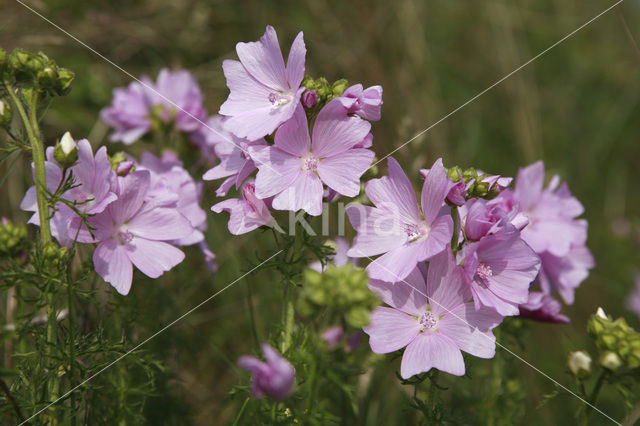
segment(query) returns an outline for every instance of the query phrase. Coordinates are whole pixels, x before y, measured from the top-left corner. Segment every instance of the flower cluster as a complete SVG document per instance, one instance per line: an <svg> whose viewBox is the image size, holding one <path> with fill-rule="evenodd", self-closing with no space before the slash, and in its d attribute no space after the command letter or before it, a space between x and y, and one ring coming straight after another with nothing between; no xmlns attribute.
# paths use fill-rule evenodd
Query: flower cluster
<svg viewBox="0 0 640 426"><path fill-rule="evenodd" d="M207 117L207 113L203 106L203 97L195 78L187 71L180 71L172 72L164 68L159 74L155 83L148 77L144 76L138 81L132 82L128 87L114 89L112 104L101 111L101 119L116 131L110 136L110 140L130 144L138 140L156 126L163 125L173 125L181 132L192 135L195 141L199 141L197 134L201 129Z"/></svg>
<svg viewBox="0 0 640 426"><path fill-rule="evenodd" d="M55 154L56 150L72 152L68 146L73 140L67 133L56 148L48 147L46 166L47 189L50 194L51 233L62 246L69 247L75 242L97 244L93 259L95 271L121 294L128 294L132 283L133 265L149 277L155 278L174 267L184 259L184 253L175 246L202 244L204 239L202 232L206 227L206 214L199 206L201 190L172 152L166 152L160 159L145 151L140 160L108 158L106 147L100 148L94 155L90 142L84 139L77 142L77 161L69 167L63 166ZM39 224L35 185L28 190L21 204L23 210L35 212L29 222Z"/></svg>
<svg viewBox="0 0 640 426"><path fill-rule="evenodd" d="M215 193L224 197L232 186L241 191L241 198L226 200L213 206L215 212L230 211L229 231L234 234L249 232L257 227L274 224L270 209L295 211L302 210L311 215L316 216L322 214L323 198L329 191L352 198L360 193L360 177L371 165L375 154L369 149L372 140L369 120L380 119L382 89L378 86L364 90L360 84L347 88L343 79L331 86L314 82L308 77L304 79L308 87L301 86L304 75L306 50L301 32L291 46L286 66L274 28L269 26L259 42L238 43L236 51L240 60L225 60L222 67L231 93L220 109L221 116L212 118L209 123L219 131L207 137L208 146L212 146L221 162L203 175L204 180L225 179ZM257 170L255 179L246 180Z"/></svg>
<svg viewBox="0 0 640 426"><path fill-rule="evenodd" d="M388 158L388 176L366 182L365 193L374 206L354 204L347 207L347 214L357 234L348 256L371 259L367 269L371 278L370 287L392 308L378 307L372 315L372 323L364 329L370 336L371 349L380 353L392 352L406 346L401 371L403 378L434 368L460 375L465 372L460 350L482 357L493 357L495 340L489 331L501 322L503 317L520 315L551 322L568 322L568 318L558 313L562 305L552 297L556 289L566 303L573 303L573 291L587 275L594 263L586 246L586 221L575 218L583 212L580 203L570 195L566 184L557 189L559 180L556 176L547 189L543 189L544 169L541 161L520 171L513 191L507 188L513 179L488 175L472 169L463 172L457 168L446 170L439 158L430 169L420 171L424 179L419 207L410 181L396 160ZM532 292L532 282L538 288Z"/></svg>

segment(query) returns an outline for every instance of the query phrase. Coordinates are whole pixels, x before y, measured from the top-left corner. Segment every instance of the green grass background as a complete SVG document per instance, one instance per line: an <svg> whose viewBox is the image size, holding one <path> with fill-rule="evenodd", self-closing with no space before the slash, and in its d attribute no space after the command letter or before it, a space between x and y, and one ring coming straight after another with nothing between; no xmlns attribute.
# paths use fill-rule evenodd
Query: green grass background
<svg viewBox="0 0 640 426"><path fill-rule="evenodd" d="M234 57L235 42L257 40L268 23L274 26L286 51L299 30L305 31L307 74L384 86L383 118L373 126L375 152L382 157L614 3L603 0L505 0L463 1L459 0L249 1L154 0L28 1L29 5L134 75L155 75L163 67L190 69L197 77L212 113L228 95L221 69L221 60ZM573 385L565 367L566 351L591 348L584 322L598 306L640 328L638 319L623 306L640 263L640 192L638 188L640 151L640 1L628 0L394 154L418 184L418 170L442 156L446 165L474 166L492 172L515 177L518 168L543 158L549 172L559 173L585 207L589 226L589 244L598 265L576 293L576 303L563 311L573 319L571 325L531 325L524 350L512 349L563 384ZM226 392L239 381L235 358L251 350L246 281L253 287L260 336L264 339L278 318L280 293L275 274L261 273L237 284L150 343L148 347L168 366L159 397L151 400L147 411L150 424L181 421L205 424L232 420L242 399L229 399ZM107 129L98 120L98 111L110 102L112 88L128 84L130 78L14 1L4 0L0 14L0 45L7 50L17 47L42 51L77 74L71 95L53 102L42 124L49 144L68 129L76 138L88 137L95 147L106 143ZM246 257L268 256L275 250L268 234L255 233L231 238L226 229L226 215L210 216L207 239L218 256L220 271L213 276L206 271L196 249L187 249L188 260L159 280L149 280L136 273L132 293L138 311L136 336L140 341L236 278L246 267ZM564 395L537 409L545 394L554 390L551 382L516 360L507 369L526 382L523 424L570 424L580 402ZM370 406L362 423L390 424L415 419L397 403L405 396L393 373L397 361L380 380L376 406ZM19 221L27 218L17 207L31 180L26 157L21 158L1 191L0 214ZM446 379L450 404L462 404L464 398L479 398L483 389L474 389L472 379ZM625 412L617 393L605 393L598 405L619 420ZM215 184L205 183L203 208L215 203ZM485 419L469 417L468 422L482 424ZM105 292L119 298L105 283ZM133 146L131 152L140 152L143 146ZM594 424L605 422L594 415ZM510 398L506 385L503 397Z"/></svg>

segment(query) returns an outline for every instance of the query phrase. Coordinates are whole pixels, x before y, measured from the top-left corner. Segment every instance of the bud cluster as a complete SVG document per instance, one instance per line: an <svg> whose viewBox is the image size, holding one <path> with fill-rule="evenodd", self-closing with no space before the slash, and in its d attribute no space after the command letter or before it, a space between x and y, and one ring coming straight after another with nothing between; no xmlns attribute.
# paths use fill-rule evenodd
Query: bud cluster
<svg viewBox="0 0 640 426"><path fill-rule="evenodd" d="M610 369L615 369L622 363L631 370L640 366L640 334L630 327L622 317L614 320L608 316L599 308L597 313L590 318L587 325L587 330L591 336L595 339L597 346L603 351L600 361L603 366Z"/></svg>
<svg viewBox="0 0 640 426"><path fill-rule="evenodd" d="M42 52L34 54L21 49L15 49L8 55L5 50L0 49L0 78L5 81L18 84L28 88L32 87L47 93L53 96L65 96L69 91L74 77L74 73L67 69L59 66Z"/></svg>
<svg viewBox="0 0 640 426"><path fill-rule="evenodd" d="M27 227L25 223L14 224L5 218L2 218L0 225L0 257L10 257L18 255L28 244L28 236Z"/></svg>
<svg viewBox="0 0 640 426"><path fill-rule="evenodd" d="M460 184L463 189L463 193L466 200L474 198L493 199L504 189L500 182L501 177L486 174L478 171L474 168L469 168L463 171L459 167L455 166L450 168L445 168L448 177L456 184ZM453 200L447 200L450 202Z"/></svg>
<svg viewBox="0 0 640 426"><path fill-rule="evenodd" d="M302 96L303 105L307 108L312 108L318 105L321 107L333 99L341 96L348 87L348 81L345 79L340 79L331 84L326 78L322 77L315 80L308 76L306 76L301 83L307 90Z"/></svg>
<svg viewBox="0 0 640 426"><path fill-rule="evenodd" d="M50 243L43 248L43 269L53 275L56 275L66 270L66 265L69 259L69 253L66 247L60 247L53 243Z"/></svg>
<svg viewBox="0 0 640 426"><path fill-rule="evenodd" d="M310 317L327 308L335 308L343 312L345 321L348 326L358 329L368 325L370 312L379 304L378 300L372 292L367 287L369 280L365 270L349 263L342 266L329 265L323 273L309 269L305 271L305 284L298 305L299 312L304 316Z"/></svg>

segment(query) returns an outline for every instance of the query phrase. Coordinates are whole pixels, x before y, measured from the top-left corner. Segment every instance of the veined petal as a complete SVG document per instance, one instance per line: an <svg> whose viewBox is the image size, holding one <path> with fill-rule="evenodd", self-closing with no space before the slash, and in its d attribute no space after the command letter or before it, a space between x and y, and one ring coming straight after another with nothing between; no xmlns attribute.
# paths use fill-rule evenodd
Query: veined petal
<svg viewBox="0 0 640 426"><path fill-rule="evenodd" d="M347 115L345 110L339 100L334 99L322 108L315 121L313 129L312 142L312 154L318 158L323 158L337 155L346 151L364 139L368 134L371 127L370 123L358 117Z"/></svg>
<svg viewBox="0 0 640 426"><path fill-rule="evenodd" d="M264 35L261 37L259 42L249 42L245 43L241 42L236 45L236 51L242 64L255 79L272 88L283 90L288 87L285 71L285 65L275 29L271 26L267 26Z"/></svg>
<svg viewBox="0 0 640 426"><path fill-rule="evenodd" d="M175 247L165 242L148 240L143 238L134 238L125 245L126 254L132 263L142 272L146 275L155 279L181 262L185 256L183 252Z"/></svg>
<svg viewBox="0 0 640 426"><path fill-rule="evenodd" d="M388 282L372 279L369 284L369 288L380 296L383 301L390 306L401 311L418 317L426 312L427 303L426 288L423 275L417 267L407 276L405 280L395 283Z"/></svg>
<svg viewBox="0 0 640 426"><path fill-rule="evenodd" d="M388 169L389 175L378 179L373 179L367 182L365 186L365 191L370 200L378 207L392 212L398 216L398 219L408 224L418 224L421 222L420 213L416 199L415 193L408 178L397 161L390 156L388 159Z"/></svg>
<svg viewBox="0 0 640 426"><path fill-rule="evenodd" d="M299 103L292 117L278 128L274 138L276 147L294 156L305 157L309 155L311 144L309 133L307 118L303 106Z"/></svg>
<svg viewBox="0 0 640 426"><path fill-rule="evenodd" d="M249 148L250 154L259 170L256 177L256 196L261 199L268 198L281 192L293 184L297 179L301 172L302 162L299 158L292 155L273 146L257 146Z"/></svg>
<svg viewBox="0 0 640 426"><path fill-rule="evenodd" d="M353 245L346 254L351 257L365 257L380 254L403 245L407 240L407 236L402 222L385 210L359 204L352 204L345 208L351 224L358 233L354 240Z"/></svg>
<svg viewBox="0 0 640 426"><path fill-rule="evenodd" d="M443 318L438 323L438 330L444 335L448 337L462 350L477 357L484 358L492 358L495 354L495 337L491 330L501 323L503 317L494 310L489 308L483 307L477 310L472 303L465 303L453 308L449 314L445 313Z"/></svg>
<svg viewBox="0 0 640 426"><path fill-rule="evenodd" d="M458 376L464 375L465 371L465 367L463 358L459 348L448 337L432 332L421 334L408 345L403 355L401 366L401 375L405 380L417 374L428 371L432 368Z"/></svg>
<svg viewBox="0 0 640 426"><path fill-rule="evenodd" d="M374 157L374 152L367 149L351 149L337 156L328 157L319 162L317 172L324 183L337 192L343 195L353 197L359 194L360 190L360 178L370 166Z"/></svg>
<svg viewBox="0 0 640 426"><path fill-rule="evenodd" d="M309 171L299 173L293 183L287 188L274 197L272 203L272 207L277 210L285 210L294 211L303 210L313 216L318 216L322 214L322 204L323 190L322 183L318 177Z"/></svg>
<svg viewBox="0 0 640 426"><path fill-rule="evenodd" d="M450 188L450 181L442 164L442 159L438 158L429 171L425 179L422 190L421 201L421 206L425 222L428 226L436 219Z"/></svg>
<svg viewBox="0 0 640 426"><path fill-rule="evenodd" d="M132 264L126 254L124 246L120 245L115 239L109 239L99 244L93 254L93 261L96 272L99 275L107 282L111 284L120 294L127 295L130 289L132 281Z"/></svg>
<svg viewBox="0 0 640 426"><path fill-rule="evenodd" d="M299 87L304 76L305 66L305 61L306 49L303 37L303 33L299 32L291 46L287 60L286 71L286 79L291 89Z"/></svg>
<svg viewBox="0 0 640 426"><path fill-rule="evenodd" d="M364 327L364 331L370 336L370 345L373 352L378 353L387 353L395 351L406 346L417 336L420 331L421 327L418 321L410 316L398 310L384 307L378 307L371 313L369 326Z"/></svg>

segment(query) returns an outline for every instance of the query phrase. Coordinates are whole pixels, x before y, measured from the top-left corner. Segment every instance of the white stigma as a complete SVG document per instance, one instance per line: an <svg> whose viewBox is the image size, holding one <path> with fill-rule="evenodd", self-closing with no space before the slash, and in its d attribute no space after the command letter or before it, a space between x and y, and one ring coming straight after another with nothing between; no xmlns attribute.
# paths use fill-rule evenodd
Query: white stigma
<svg viewBox="0 0 640 426"><path fill-rule="evenodd" d="M423 331L427 329L435 329L436 325L437 325L438 321L437 317L431 312L427 311L419 318L419 322L421 326Z"/></svg>

